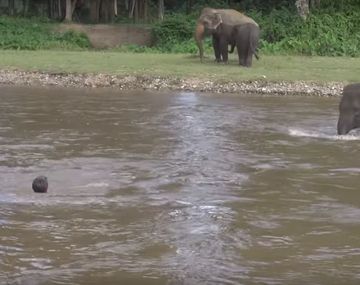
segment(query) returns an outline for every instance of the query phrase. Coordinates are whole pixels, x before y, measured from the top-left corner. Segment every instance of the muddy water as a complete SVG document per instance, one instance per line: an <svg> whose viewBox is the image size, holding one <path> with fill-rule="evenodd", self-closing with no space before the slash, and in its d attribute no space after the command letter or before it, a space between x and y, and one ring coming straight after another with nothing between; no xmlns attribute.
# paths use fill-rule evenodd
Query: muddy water
<svg viewBox="0 0 360 285"><path fill-rule="evenodd" d="M178 94L124 93L106 90L98 91L51 89L25 89L1 87L0 95L0 284L275 284L360 284L360 190L359 131L343 137L335 136L338 99L293 97L289 98L250 96L204 95L189 93ZM49 194L32 194L31 183L36 175L46 175L49 180Z"/></svg>

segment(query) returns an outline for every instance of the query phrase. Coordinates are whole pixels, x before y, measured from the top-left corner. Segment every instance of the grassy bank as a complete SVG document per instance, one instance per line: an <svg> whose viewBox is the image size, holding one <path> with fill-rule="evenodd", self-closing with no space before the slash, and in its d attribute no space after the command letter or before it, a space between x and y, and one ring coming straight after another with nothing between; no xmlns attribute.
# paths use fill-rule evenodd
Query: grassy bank
<svg viewBox="0 0 360 285"><path fill-rule="evenodd" d="M254 60L254 67L249 69L239 67L234 54L229 65L217 64L213 62L213 54L209 56L203 64L200 63L198 57L180 54L142 54L111 52L79 51L21 51L8 50L1 51L0 62L0 69L38 70L52 72L91 73L102 73L118 75L131 75L170 76L181 78L193 78L230 81L241 81L261 79L269 81L288 81L337 82L360 82L360 58L336 57L312 57L290 56L262 56L259 61Z"/></svg>

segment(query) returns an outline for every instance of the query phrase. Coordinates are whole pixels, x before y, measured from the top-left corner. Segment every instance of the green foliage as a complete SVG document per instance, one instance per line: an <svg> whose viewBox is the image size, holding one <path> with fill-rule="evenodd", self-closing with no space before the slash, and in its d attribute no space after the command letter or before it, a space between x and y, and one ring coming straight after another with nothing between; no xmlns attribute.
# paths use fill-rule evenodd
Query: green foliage
<svg viewBox="0 0 360 285"><path fill-rule="evenodd" d="M54 31L55 24L43 19L28 19L18 18L0 17L0 48L5 49L24 49L28 50L49 49L77 49L88 48L90 45L87 37L83 34L71 31L63 33L55 32Z"/></svg>
<svg viewBox="0 0 360 285"><path fill-rule="evenodd" d="M261 48L263 52L273 54L283 53L290 54L316 55L327 56L360 56L360 11L339 12L330 14L318 11L311 14L305 23L300 17L292 15L290 12L284 10L280 11L275 10L266 17L259 17L259 21L262 31L262 37Z"/></svg>
<svg viewBox="0 0 360 285"><path fill-rule="evenodd" d="M323 10L313 11L306 23L297 15L295 11L287 8L275 9L268 13L257 10L249 11L248 15L257 21L261 28L261 37L260 46L261 52L269 54L295 54L310 55L333 56L360 56L360 10L347 10L347 12L334 12L332 6L327 10ZM196 54L198 50L193 39L193 34L197 18L180 14L174 14L167 17L163 22L156 24L153 30L156 41L155 46L152 51L157 50L162 52L181 53L189 53ZM211 44L208 40L205 45L206 49L211 52Z"/></svg>
<svg viewBox="0 0 360 285"><path fill-rule="evenodd" d="M187 16L183 14L174 14L166 17L163 21L158 23L154 25L153 30L153 34L155 42L156 47L160 50L164 52L195 52L195 44L192 40L193 35L196 22L194 17Z"/></svg>
<svg viewBox="0 0 360 285"><path fill-rule="evenodd" d="M89 39L87 37L84 33L82 33L71 30L63 33L53 34L55 39L57 39L59 42L68 43L71 45L78 46L76 47L82 48L86 48L90 47Z"/></svg>
<svg viewBox="0 0 360 285"><path fill-rule="evenodd" d="M200 0L198 1L193 1L197 3L195 3L193 9L196 10L200 11L203 7L222 8L220 9L229 8L228 1L226 0Z"/></svg>

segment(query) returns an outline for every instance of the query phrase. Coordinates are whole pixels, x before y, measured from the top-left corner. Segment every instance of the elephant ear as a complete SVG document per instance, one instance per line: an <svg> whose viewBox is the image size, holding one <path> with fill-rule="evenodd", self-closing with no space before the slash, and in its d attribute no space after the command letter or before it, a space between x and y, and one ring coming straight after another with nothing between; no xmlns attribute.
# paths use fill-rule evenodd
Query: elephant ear
<svg viewBox="0 0 360 285"><path fill-rule="evenodd" d="M203 24L206 28L206 29L211 30L216 30L218 26L222 23L222 18L220 14L218 13L212 13L208 15L204 15L201 19Z"/></svg>
<svg viewBox="0 0 360 285"><path fill-rule="evenodd" d="M214 16L214 20L213 25L214 23L214 29L215 29L223 22L222 17L220 13L215 13Z"/></svg>

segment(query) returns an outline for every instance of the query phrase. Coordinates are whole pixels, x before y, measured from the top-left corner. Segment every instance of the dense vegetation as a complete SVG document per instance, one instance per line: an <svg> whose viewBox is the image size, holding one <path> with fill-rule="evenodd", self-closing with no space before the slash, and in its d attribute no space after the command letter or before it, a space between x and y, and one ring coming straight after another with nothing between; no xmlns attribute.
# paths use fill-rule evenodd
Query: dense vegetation
<svg viewBox="0 0 360 285"><path fill-rule="evenodd" d="M148 17L153 29L155 43L153 47L126 46L119 49L140 52L147 52L196 53L197 49L192 38L197 17L202 7L207 6L233 8L244 11L259 23L262 31L261 40L261 52L269 54L292 54L338 56L360 56L360 4L358 0L343 0L339 1L321 0L321 5L314 7L306 21L299 16L294 5L295 0L288 1L282 0L251 0L225 1L217 0L187 1L165 0L165 18L161 21ZM3 15L0 19L0 49L49 49L53 48L70 49L81 49L90 47L86 36L73 32L61 33L56 31L56 23L48 19L37 19L12 18ZM120 14L116 21L120 22L129 21L129 14ZM149 1L150 8L155 9L158 0ZM211 49L211 44L209 39L206 45L209 52Z"/></svg>
<svg viewBox="0 0 360 285"><path fill-rule="evenodd" d="M64 33L56 32L56 27L57 25L46 20L18 18L12 18L4 16L0 18L0 48L5 49L24 49L28 50L49 49L64 49L73 50L86 48L90 47L89 41L85 35L73 31L69 31Z"/></svg>
<svg viewBox="0 0 360 285"><path fill-rule="evenodd" d="M238 9L242 11L247 8L247 13L259 23L262 31L261 40L261 51L270 54L293 54L339 56L360 56L360 3L355 1L323 1L323 8L313 9L305 22L296 12L293 6L288 4L292 1L277 1L278 5L271 5L269 1L259 9L253 4L257 1L244 1ZM195 24L197 13L187 15L176 13L170 15L163 21L155 24L154 33L158 49L169 52L186 52L195 53L197 49L191 40ZM224 2L223 6L219 5L213 5L216 7L225 7L227 6ZM208 48L210 48L210 42L208 42Z"/></svg>

